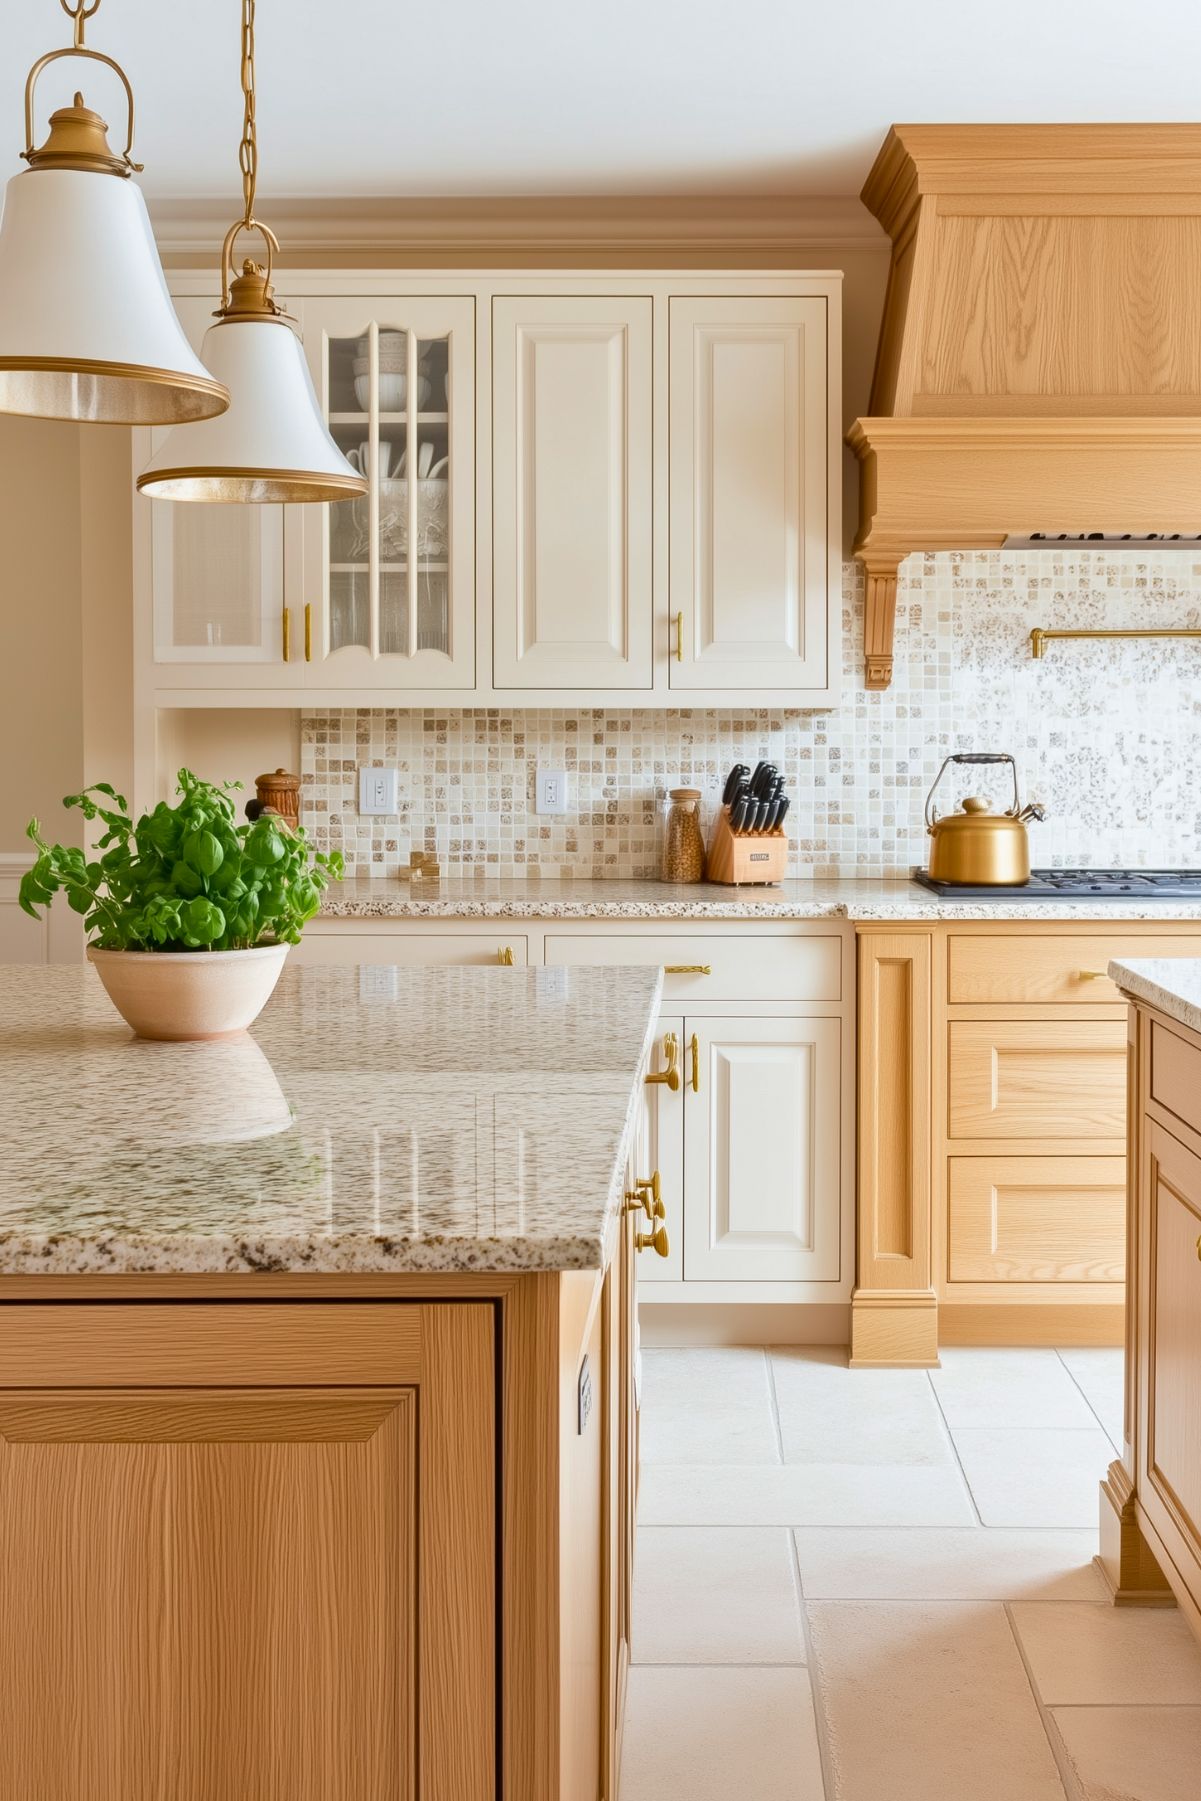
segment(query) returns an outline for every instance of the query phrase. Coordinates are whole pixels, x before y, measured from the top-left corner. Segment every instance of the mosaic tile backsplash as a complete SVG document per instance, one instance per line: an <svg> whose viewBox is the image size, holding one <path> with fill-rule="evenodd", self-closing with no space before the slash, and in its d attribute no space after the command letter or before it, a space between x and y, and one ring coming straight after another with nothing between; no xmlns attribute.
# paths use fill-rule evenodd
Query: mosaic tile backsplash
<svg viewBox="0 0 1201 1801"><path fill-rule="evenodd" d="M702 787L707 826L731 763L771 759L786 773L790 795L791 875L900 877L925 858L923 800L943 758L952 750L1010 750L1018 760L1023 792L1047 806L1047 823L1032 827L1033 860L1039 865L1201 867L1201 645L1169 641L1059 642L1034 662L1027 642L1031 626L1113 628L1201 625L1201 563L1182 553L1047 552L932 554L901 566L894 685L878 694L862 687L863 593L859 565L844 566L845 698L836 710L346 710L305 713L302 723L302 817L322 849L342 848L350 871L385 876L408 864L410 850L436 852L446 873L641 878L659 874L662 815L668 787ZM357 767L372 762L400 770L400 818L362 819L357 812ZM572 812L548 817L533 810L537 766L567 769ZM982 791L1006 805L999 771L949 772L939 799L944 811L967 792Z"/></svg>

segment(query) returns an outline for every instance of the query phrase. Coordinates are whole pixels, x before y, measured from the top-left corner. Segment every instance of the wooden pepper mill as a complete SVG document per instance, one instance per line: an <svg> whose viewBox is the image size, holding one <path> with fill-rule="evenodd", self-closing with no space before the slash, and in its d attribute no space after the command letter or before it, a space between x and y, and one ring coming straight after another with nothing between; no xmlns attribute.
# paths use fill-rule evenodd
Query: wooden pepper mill
<svg viewBox="0 0 1201 1801"><path fill-rule="evenodd" d="M291 831L295 831L299 826L300 777L279 767L275 771L256 776L255 782L259 813L270 812L278 815Z"/></svg>

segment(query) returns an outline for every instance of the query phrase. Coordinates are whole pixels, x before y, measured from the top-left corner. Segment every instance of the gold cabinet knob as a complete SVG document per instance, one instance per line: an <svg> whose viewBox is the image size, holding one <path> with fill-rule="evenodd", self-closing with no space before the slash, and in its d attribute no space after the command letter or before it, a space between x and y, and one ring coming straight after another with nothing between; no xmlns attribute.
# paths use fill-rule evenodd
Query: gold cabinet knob
<svg viewBox="0 0 1201 1801"><path fill-rule="evenodd" d="M509 945L498 949L497 955L499 965L506 967L511 967L515 966L515 957L513 948Z"/></svg>
<svg viewBox="0 0 1201 1801"><path fill-rule="evenodd" d="M645 1078L646 1085L662 1084L667 1086L671 1092L677 1092L681 1084L679 1065L680 1045L675 1033L667 1033L664 1038L664 1051L667 1065L663 1071L648 1073Z"/></svg>
<svg viewBox="0 0 1201 1801"><path fill-rule="evenodd" d="M1099 970L1082 969L1077 971L1077 979L1081 981L1087 981L1107 978L1107 972Z"/></svg>
<svg viewBox="0 0 1201 1801"><path fill-rule="evenodd" d="M662 1198L660 1172L656 1169L651 1178L636 1180L634 1189L625 1193L626 1212L644 1211L648 1220L653 1223L656 1218L665 1218L665 1210Z"/></svg>
<svg viewBox="0 0 1201 1801"><path fill-rule="evenodd" d="M663 1224L659 1224L651 1234L636 1233L634 1240L635 1249L640 1252L646 1249L653 1249L661 1258L667 1258L670 1254L670 1249L667 1231Z"/></svg>

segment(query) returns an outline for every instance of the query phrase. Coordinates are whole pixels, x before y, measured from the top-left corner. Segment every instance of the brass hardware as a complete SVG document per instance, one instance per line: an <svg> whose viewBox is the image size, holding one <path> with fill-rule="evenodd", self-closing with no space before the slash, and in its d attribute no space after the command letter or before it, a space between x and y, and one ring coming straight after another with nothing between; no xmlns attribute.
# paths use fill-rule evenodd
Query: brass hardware
<svg viewBox="0 0 1201 1801"><path fill-rule="evenodd" d="M1201 1260L1201 1236L1199 1236L1197 1241L1196 1248L1198 1258Z"/></svg>
<svg viewBox="0 0 1201 1801"><path fill-rule="evenodd" d="M306 662L312 662L312 608L311 603L306 603L304 610L304 654Z"/></svg>
<svg viewBox="0 0 1201 1801"><path fill-rule="evenodd" d="M664 974L669 975L684 975L689 974L709 976L712 972L712 965L664 965Z"/></svg>
<svg viewBox="0 0 1201 1801"><path fill-rule="evenodd" d="M1107 975L1106 971L1082 969L1077 971L1077 979L1081 981L1085 981L1097 979L1106 979Z"/></svg>
<svg viewBox="0 0 1201 1801"><path fill-rule="evenodd" d="M1100 640L1157 638L1191 640L1201 640L1201 628L1075 629L1036 628L1030 632L1031 656L1040 661L1044 656L1046 644L1052 640L1096 639Z"/></svg>
<svg viewBox="0 0 1201 1801"><path fill-rule="evenodd" d="M1044 818L1044 810L1036 803L1021 807L1016 764L1009 753L952 752L944 760L926 798L924 818L931 845L928 873L939 882L1019 887L1030 880L1030 860L1026 820ZM950 764L974 766L1008 764L1013 786L1012 804L1007 811L993 814L987 801L977 796L969 796L962 801L962 810L942 817L934 803L936 790Z"/></svg>
<svg viewBox="0 0 1201 1801"><path fill-rule="evenodd" d="M651 1178L636 1180L633 1190L625 1191L626 1212L643 1210L652 1225L656 1219L665 1219L665 1208L662 1200L660 1172L656 1169Z"/></svg>
<svg viewBox="0 0 1201 1801"><path fill-rule="evenodd" d="M130 158L134 136L134 99L131 85L122 67L109 56L85 47L85 21L96 13L101 0L59 0L63 10L74 22L73 44L40 57L28 74L25 91L25 120L26 148L21 154L31 168L53 167L112 173L124 178L143 169ZM77 57L100 63L112 69L121 81L127 98L128 123L126 147L120 157L112 152L106 140L107 126L100 116L84 106L81 93L75 93L73 106L60 109L51 117L49 138L39 150L34 147L34 94L38 77L52 63L67 57Z"/></svg>
<svg viewBox="0 0 1201 1801"><path fill-rule="evenodd" d="M690 1085L694 1093L699 1093L700 1085L699 1079L700 1063L698 1034L692 1033L690 1041L691 1067Z"/></svg>
<svg viewBox="0 0 1201 1801"><path fill-rule="evenodd" d="M290 607L284 606L282 610L282 659L286 664L290 659Z"/></svg>
<svg viewBox="0 0 1201 1801"><path fill-rule="evenodd" d="M676 613L675 618L676 641L675 652L676 662L683 663L683 624L684 616L682 610Z"/></svg>
<svg viewBox="0 0 1201 1801"><path fill-rule="evenodd" d="M512 946L505 946L498 949L497 956L499 966L510 967L515 966L515 958Z"/></svg>
<svg viewBox="0 0 1201 1801"><path fill-rule="evenodd" d="M664 1048L666 1059L666 1069L660 1072L648 1073L645 1078L646 1085L662 1084L667 1086L671 1092L677 1092L680 1087L679 1054L679 1042L674 1033L667 1033L664 1038Z"/></svg>
<svg viewBox="0 0 1201 1801"><path fill-rule="evenodd" d="M640 1252L648 1248L653 1249L661 1258L667 1258L670 1254L668 1235L665 1226L661 1223L650 1234L636 1233L634 1237L634 1244L636 1251Z"/></svg>

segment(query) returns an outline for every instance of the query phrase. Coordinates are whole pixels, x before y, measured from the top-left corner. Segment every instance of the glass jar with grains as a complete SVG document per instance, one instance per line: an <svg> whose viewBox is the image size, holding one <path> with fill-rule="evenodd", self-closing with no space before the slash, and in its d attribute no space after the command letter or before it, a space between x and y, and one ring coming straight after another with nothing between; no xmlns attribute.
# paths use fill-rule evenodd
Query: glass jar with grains
<svg viewBox="0 0 1201 1801"><path fill-rule="evenodd" d="M700 818L701 790L682 787L668 791L670 803L666 815L662 862L662 877L663 881L680 883L701 881L704 875L705 851Z"/></svg>

